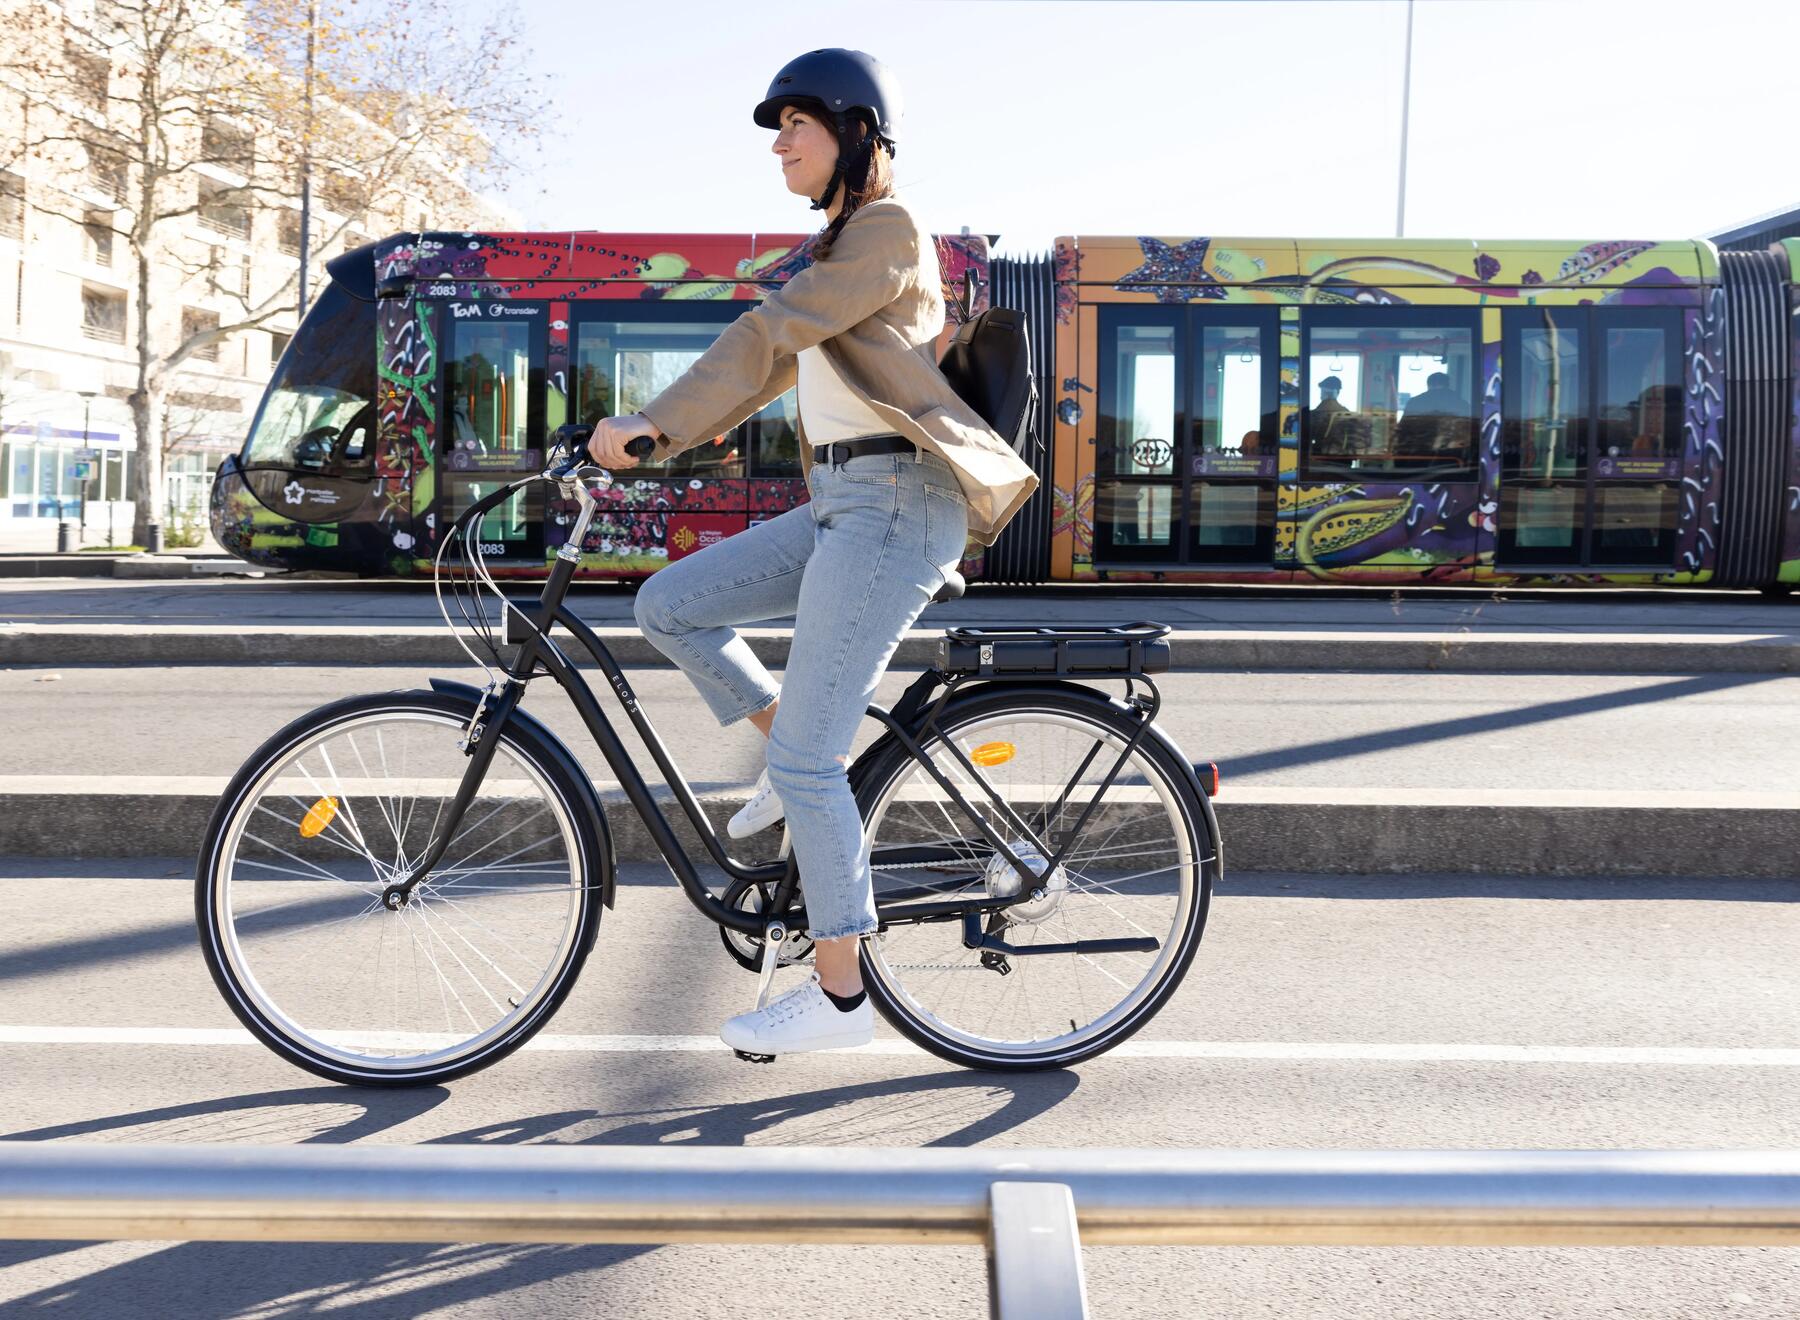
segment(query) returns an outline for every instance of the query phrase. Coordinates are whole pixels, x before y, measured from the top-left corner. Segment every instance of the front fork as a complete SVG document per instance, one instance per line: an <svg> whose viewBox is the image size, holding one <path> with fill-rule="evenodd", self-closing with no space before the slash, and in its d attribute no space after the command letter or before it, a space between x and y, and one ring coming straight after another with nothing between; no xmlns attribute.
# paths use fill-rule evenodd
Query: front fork
<svg viewBox="0 0 1800 1320"><path fill-rule="evenodd" d="M482 694L459 746L469 760L445 818L426 854L412 866L405 880L387 886L380 899L389 911L399 911L409 903L416 887L423 882L443 857L495 756L505 725L524 694L524 683L510 676L497 690L492 686Z"/></svg>

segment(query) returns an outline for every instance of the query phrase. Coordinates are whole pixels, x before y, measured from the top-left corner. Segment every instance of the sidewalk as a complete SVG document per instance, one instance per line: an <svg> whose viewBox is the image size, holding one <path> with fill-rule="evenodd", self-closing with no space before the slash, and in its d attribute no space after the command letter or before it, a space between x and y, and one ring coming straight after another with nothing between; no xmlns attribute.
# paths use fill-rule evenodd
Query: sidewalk
<svg viewBox="0 0 1800 1320"><path fill-rule="evenodd" d="M1082 585L1023 589L975 584L961 600L928 607L892 662L898 667L931 665L944 627L959 625L1094 625L1149 620L1169 624L1176 667L1220 670L1339 670L1606 673L1800 672L1800 602L1765 599L1753 593L1659 594L1650 592L1514 593L1105 588ZM141 583L108 580L0 580L0 664L288 662L309 664L440 663L464 656L427 583L220 580ZM643 637L633 615L634 590L613 584L578 584L569 601L624 665L667 663ZM739 630L765 664L784 663L791 629L787 619ZM527 598L536 588L520 583L512 593Z"/></svg>

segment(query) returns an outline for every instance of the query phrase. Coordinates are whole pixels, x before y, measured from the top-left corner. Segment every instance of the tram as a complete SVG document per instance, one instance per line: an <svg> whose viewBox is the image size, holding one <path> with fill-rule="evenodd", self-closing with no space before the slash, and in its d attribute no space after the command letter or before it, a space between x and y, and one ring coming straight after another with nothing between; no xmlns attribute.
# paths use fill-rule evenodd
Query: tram
<svg viewBox="0 0 1800 1320"><path fill-rule="evenodd" d="M1800 582L1800 345L1788 326L1800 312L1800 239L1759 252L1720 252L1708 240L1603 242L1067 237L1041 258L995 257L982 234L937 239L947 307L1015 306L1030 317L1043 408L1026 454L1043 484L990 548L971 544L961 570L970 581L1703 586L1789 591ZM390 576L429 573L440 530L483 495L543 465L545 436L562 423L637 411L702 352L722 327L810 261L807 235L403 233L343 254L277 366L241 453L221 467L212 496L213 531L230 552L256 566ZM727 434L621 475L581 549L584 575L628 581L805 501L791 391ZM574 518L547 483L532 483L482 521L481 542L495 575L542 576Z"/></svg>

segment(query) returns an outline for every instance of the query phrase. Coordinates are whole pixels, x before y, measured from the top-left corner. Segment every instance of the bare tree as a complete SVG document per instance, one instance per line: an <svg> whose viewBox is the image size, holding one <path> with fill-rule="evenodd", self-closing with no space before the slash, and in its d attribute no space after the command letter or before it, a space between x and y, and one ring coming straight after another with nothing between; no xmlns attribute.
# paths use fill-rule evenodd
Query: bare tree
<svg viewBox="0 0 1800 1320"><path fill-rule="evenodd" d="M269 263L246 261L240 250L195 238L199 227L252 246L275 239L286 250L306 177L315 180L327 214L310 249L316 265L353 225L460 227L472 185L505 165L491 144L529 144L535 132L513 68L518 49L497 26L465 33L444 0L322 5L316 0L98 0L80 10L59 0L0 0L9 12L0 27L0 79L20 97L20 110L0 143L0 167L32 159L111 197L112 232L135 275L135 386L129 397L138 456L131 494L136 503L134 540L148 544L161 517L167 401L177 371L232 338L295 313L301 267L280 265L284 278L255 278ZM92 203L60 192L33 202L93 226ZM196 289L226 309L195 316L182 297Z"/></svg>

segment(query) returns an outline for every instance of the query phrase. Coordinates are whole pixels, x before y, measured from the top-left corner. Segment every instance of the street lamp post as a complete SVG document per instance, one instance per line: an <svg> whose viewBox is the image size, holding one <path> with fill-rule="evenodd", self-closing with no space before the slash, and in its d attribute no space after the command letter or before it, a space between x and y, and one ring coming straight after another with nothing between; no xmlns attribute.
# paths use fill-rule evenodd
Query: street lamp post
<svg viewBox="0 0 1800 1320"><path fill-rule="evenodd" d="M301 188L299 253L298 314L303 320L308 307L309 292L308 269L311 253L312 156L313 106L318 11L317 0L309 0L307 22L301 164Z"/></svg>
<svg viewBox="0 0 1800 1320"><path fill-rule="evenodd" d="M1410 70L1413 28L1413 0L1407 0L1407 15L1403 83L1403 94L1397 206L1396 237L1404 237L1406 189L1406 176L1410 99Z"/></svg>
<svg viewBox="0 0 1800 1320"><path fill-rule="evenodd" d="M91 403L98 391L78 391L84 402L83 453L92 453L90 433ZM114 523L114 502L108 499L108 547L116 545ZM101 494L104 498L106 487L105 462L102 458L97 467L100 477ZM85 508L86 482L82 487L81 520L82 540L85 541Z"/></svg>

